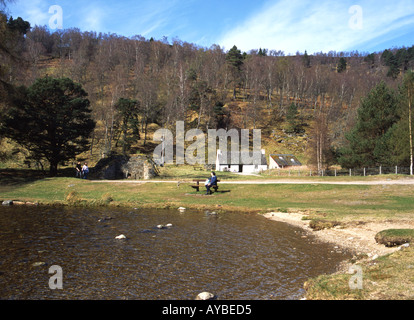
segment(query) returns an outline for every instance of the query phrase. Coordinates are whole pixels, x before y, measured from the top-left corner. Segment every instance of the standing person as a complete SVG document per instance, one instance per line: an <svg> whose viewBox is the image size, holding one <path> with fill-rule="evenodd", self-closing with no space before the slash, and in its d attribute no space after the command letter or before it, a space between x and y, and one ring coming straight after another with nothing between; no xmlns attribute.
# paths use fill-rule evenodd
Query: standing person
<svg viewBox="0 0 414 320"><path fill-rule="evenodd" d="M76 172L76 178L82 178L82 167L81 162L78 162L75 168Z"/></svg>
<svg viewBox="0 0 414 320"><path fill-rule="evenodd" d="M211 177L209 181L210 182L206 184L206 188L207 190L206 195L212 194L211 193L210 188L215 185L217 185L217 178L215 172L211 172Z"/></svg>
<svg viewBox="0 0 414 320"><path fill-rule="evenodd" d="M89 169L86 162L85 161L83 168L82 166L83 179L87 179L88 173L89 173Z"/></svg>

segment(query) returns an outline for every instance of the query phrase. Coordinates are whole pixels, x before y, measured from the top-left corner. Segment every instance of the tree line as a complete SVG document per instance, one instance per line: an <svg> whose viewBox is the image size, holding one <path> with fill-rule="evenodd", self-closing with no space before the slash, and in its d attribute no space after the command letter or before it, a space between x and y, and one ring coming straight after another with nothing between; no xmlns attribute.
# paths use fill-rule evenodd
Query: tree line
<svg viewBox="0 0 414 320"><path fill-rule="evenodd" d="M1 60L0 78L1 112L5 115L13 104L9 99L11 90L20 86L29 88L41 78L71 79L87 93L91 118L96 124L88 137L90 154L97 152L103 156L120 147L123 153L130 152L135 142L141 140L145 146L148 140L149 127L153 125L174 130L175 121L184 121L187 129L198 128L205 131L210 128L241 129L252 128L261 129L266 138L274 128L284 127L288 133L300 135L306 133L308 141L307 155L311 164L318 168L324 168L341 160L344 166L353 164L349 159L355 157L345 151L352 146L352 133L361 121L365 100L377 93L379 84L396 93L403 84L405 75L414 67L414 47L391 49L376 53L342 52L297 53L293 56L286 56L282 51L259 49L242 52L235 46L228 51L217 45L207 48L175 39L146 39L139 35L131 37L70 29L51 32L44 26L31 27L21 18L16 19L0 14ZM407 163L407 148L392 150L399 165ZM393 124L407 118L402 113L392 120ZM400 131L408 137L407 131L402 128L393 130L396 137Z"/></svg>
<svg viewBox="0 0 414 320"><path fill-rule="evenodd" d="M410 173L413 174L413 142L412 119L412 108L414 89L414 73L410 71L405 74L401 84L397 90L390 89L383 81L377 85L367 96L362 99L361 105L358 110L357 120L355 125L350 132L345 135L349 143L338 151L340 154L338 160L343 167L350 168L358 168L366 166L390 166L398 164L410 165Z"/></svg>

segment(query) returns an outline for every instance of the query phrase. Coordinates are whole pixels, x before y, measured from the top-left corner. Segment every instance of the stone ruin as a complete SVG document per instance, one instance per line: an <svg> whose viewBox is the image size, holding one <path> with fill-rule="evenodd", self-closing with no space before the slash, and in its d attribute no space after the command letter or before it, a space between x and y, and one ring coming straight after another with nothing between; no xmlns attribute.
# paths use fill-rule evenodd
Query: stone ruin
<svg viewBox="0 0 414 320"><path fill-rule="evenodd" d="M140 179L148 180L158 175L158 171L155 164L150 157L143 155L124 156L122 155L114 155L100 160L91 171L90 176L94 179L114 180L123 179L142 180Z"/></svg>

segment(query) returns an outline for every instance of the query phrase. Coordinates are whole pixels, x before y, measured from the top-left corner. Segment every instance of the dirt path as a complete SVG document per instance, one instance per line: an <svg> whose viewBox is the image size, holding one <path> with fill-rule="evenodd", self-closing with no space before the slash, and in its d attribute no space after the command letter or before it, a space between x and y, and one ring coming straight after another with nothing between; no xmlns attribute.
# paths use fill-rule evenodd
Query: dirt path
<svg viewBox="0 0 414 320"><path fill-rule="evenodd" d="M414 185L414 179L408 178L403 179L393 180L383 180L361 181L318 181L302 179L298 180L294 179L272 180L255 180L233 181L223 181L219 183L226 184L319 184L342 185Z"/></svg>
<svg viewBox="0 0 414 320"><path fill-rule="evenodd" d="M414 185L414 178L406 177L407 178L395 179L384 179L380 180L360 181L323 181L304 179L290 179L268 180L235 180L221 181L220 184L318 184L341 185ZM179 180L93 180L94 182L107 183L154 183L191 183L191 181Z"/></svg>

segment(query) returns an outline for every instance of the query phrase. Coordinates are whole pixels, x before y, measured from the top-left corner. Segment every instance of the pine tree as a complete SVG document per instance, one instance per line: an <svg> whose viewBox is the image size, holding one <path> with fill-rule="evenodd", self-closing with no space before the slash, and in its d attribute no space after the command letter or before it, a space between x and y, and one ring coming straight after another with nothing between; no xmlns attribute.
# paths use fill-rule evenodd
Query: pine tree
<svg viewBox="0 0 414 320"><path fill-rule="evenodd" d="M310 68L311 64L310 58L309 55L308 56L306 49L303 57L303 63L305 68Z"/></svg>
<svg viewBox="0 0 414 320"><path fill-rule="evenodd" d="M243 56L237 46L233 46L228 52L226 56L226 60L230 66L237 70L238 71L240 71L243 64Z"/></svg>
<svg viewBox="0 0 414 320"><path fill-rule="evenodd" d="M341 150L341 156L338 162L344 167L351 168L356 167L385 165L391 165L392 160L389 148L389 140L392 134L389 131L399 119L397 113L398 99L395 93L387 87L385 83L381 81L362 101L358 113L357 123L351 132L345 135L350 145Z"/></svg>
<svg viewBox="0 0 414 320"><path fill-rule="evenodd" d="M87 94L80 85L67 78L57 79L46 77L37 80L30 88L20 87L14 101L14 105L3 116L0 125L0 134L10 138L14 140L32 152L34 157L38 159L47 159L50 165L50 175L54 177L57 173L57 167L60 162L72 159L77 155L89 149L88 137L95 127L95 123L90 116L90 103L86 98Z"/></svg>
<svg viewBox="0 0 414 320"><path fill-rule="evenodd" d="M385 65L389 67L389 69L387 75L388 77L397 78L400 71L399 71L397 58L394 55L391 51L387 50L386 50L382 53L381 58L381 60Z"/></svg>
<svg viewBox="0 0 414 320"><path fill-rule="evenodd" d="M412 108L414 99L414 72L408 72L405 76L401 87L400 88L400 100L398 114L399 112L400 119L392 129L390 148L393 152L393 158L396 164L401 165L410 165L410 174L413 175L414 166L413 143L413 127L412 120L413 112Z"/></svg>
<svg viewBox="0 0 414 320"><path fill-rule="evenodd" d="M120 98L115 106L119 114L120 118L120 129L122 133L122 139L121 141L123 154L125 154L130 147L133 142L140 139L139 130L139 121L138 117L139 113L139 102L135 100ZM128 132L131 131L131 133Z"/></svg>
<svg viewBox="0 0 414 320"><path fill-rule="evenodd" d="M235 46L233 46L229 51L226 56L226 60L230 68L230 71L232 75L233 89L233 99L236 99L236 89L238 84L239 84L241 77L241 66L242 68L244 58L243 57L240 50Z"/></svg>
<svg viewBox="0 0 414 320"><path fill-rule="evenodd" d="M292 103L291 103L289 107L286 115L286 119L288 123L288 132L290 132L294 133L298 131L298 117L299 113L296 104Z"/></svg>
<svg viewBox="0 0 414 320"><path fill-rule="evenodd" d="M337 68L337 72L339 73L343 73L341 72L346 71L347 67L347 62L345 58L341 57L338 63Z"/></svg>

